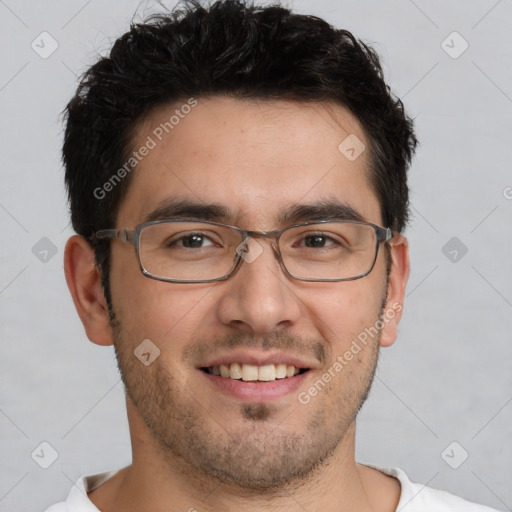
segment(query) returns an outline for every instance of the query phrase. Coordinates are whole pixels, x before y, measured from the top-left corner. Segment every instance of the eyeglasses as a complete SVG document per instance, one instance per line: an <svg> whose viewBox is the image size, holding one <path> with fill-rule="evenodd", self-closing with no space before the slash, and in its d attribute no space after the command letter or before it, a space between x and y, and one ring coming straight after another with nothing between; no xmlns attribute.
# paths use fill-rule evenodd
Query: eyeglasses
<svg viewBox="0 0 512 512"><path fill-rule="evenodd" d="M147 222L137 225L134 230L124 229L105 229L95 233L97 239L116 239L134 244L142 273L151 278L166 282L183 283L215 282L228 279L241 264L242 259L250 263L264 250L254 239L260 237L274 239L272 246L275 255L284 271L292 278L305 281L342 281L359 279L369 274L374 267L380 243L389 241L394 235L391 229L364 222L329 220L313 221L292 225L280 230L265 232L244 230L234 226L208 221L198 221L190 219L175 219Z"/></svg>

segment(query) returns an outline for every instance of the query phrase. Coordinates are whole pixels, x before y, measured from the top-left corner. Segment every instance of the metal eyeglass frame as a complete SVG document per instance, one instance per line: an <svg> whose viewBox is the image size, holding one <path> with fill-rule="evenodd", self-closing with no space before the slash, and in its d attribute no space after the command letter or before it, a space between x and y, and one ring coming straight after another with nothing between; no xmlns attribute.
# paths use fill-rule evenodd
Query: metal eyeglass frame
<svg viewBox="0 0 512 512"><path fill-rule="evenodd" d="M179 283L206 283L222 281L231 277L240 266L243 259L241 250L236 253L236 260L231 270L226 274L218 278L201 280L183 280L158 277L152 274L145 269L142 263L139 251L140 233L147 226L165 223L191 222L231 228L239 232L242 236L242 244L250 238L274 238L276 243L271 245L275 255L281 267L288 276L301 281L326 282L337 282L355 280L367 276L373 269L377 258L380 242L388 242L396 234L389 228L385 228L372 223L351 220L325 219L317 221L310 221L291 225L279 230L267 231L255 231L242 229L236 226L199 219L178 218L145 222L138 225L132 230L127 228L117 229L106 229L97 231L93 236L98 239L117 239L132 244L135 248L141 271L147 277L164 282ZM279 246L279 239L284 232L290 229L303 226L330 223L334 222L366 225L372 227L375 231L376 235L375 254L371 265L368 271L353 277L333 279L305 278L296 276L288 271L283 261Z"/></svg>

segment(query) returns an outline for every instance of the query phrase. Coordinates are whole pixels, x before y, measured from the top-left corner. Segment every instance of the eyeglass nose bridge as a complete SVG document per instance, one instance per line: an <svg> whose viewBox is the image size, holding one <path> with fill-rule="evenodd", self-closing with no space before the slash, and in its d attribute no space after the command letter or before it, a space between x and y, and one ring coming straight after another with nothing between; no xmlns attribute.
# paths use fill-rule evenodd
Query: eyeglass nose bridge
<svg viewBox="0 0 512 512"><path fill-rule="evenodd" d="M239 260L237 267L241 264L241 260L251 263L257 259L263 253L263 248L259 243L255 241L262 250L255 250L251 256L250 251L250 240L258 238L264 238L269 239L272 250L277 261L285 273L289 273L284 265L279 247L278 240L282 232L283 231L275 231L242 231L243 239L239 247L243 247L241 250L237 249L236 257L240 259ZM247 253L247 257L243 255Z"/></svg>

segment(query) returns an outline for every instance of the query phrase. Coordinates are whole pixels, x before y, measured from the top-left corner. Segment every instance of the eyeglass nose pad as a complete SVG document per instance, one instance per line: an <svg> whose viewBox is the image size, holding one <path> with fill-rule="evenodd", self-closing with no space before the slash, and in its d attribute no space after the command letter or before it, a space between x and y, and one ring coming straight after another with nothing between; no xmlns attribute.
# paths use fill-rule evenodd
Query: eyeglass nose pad
<svg viewBox="0 0 512 512"><path fill-rule="evenodd" d="M278 261L281 261L281 257L278 245L276 241L273 241L271 245L272 247L272 249Z"/></svg>

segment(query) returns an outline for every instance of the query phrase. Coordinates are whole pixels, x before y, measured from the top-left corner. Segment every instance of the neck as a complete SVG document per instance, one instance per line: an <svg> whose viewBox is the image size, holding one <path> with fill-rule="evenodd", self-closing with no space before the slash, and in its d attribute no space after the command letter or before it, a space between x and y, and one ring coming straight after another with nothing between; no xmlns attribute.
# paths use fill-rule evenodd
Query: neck
<svg viewBox="0 0 512 512"><path fill-rule="evenodd" d="M265 511L310 512L330 511L343 512L390 512L395 510L400 494L399 484L396 480L370 468L356 464L354 451L355 443L355 422L350 426L342 440L326 462L306 479L294 482L280 488L265 491L246 489L224 483L198 472L188 464L166 453L156 441L152 439L139 416L129 407L129 415L133 455L133 463L118 473L106 483L90 494L91 501L103 512L146 512L169 512L169 505L174 510L209 512L221 510L228 512L243 510L247 512Z"/></svg>

